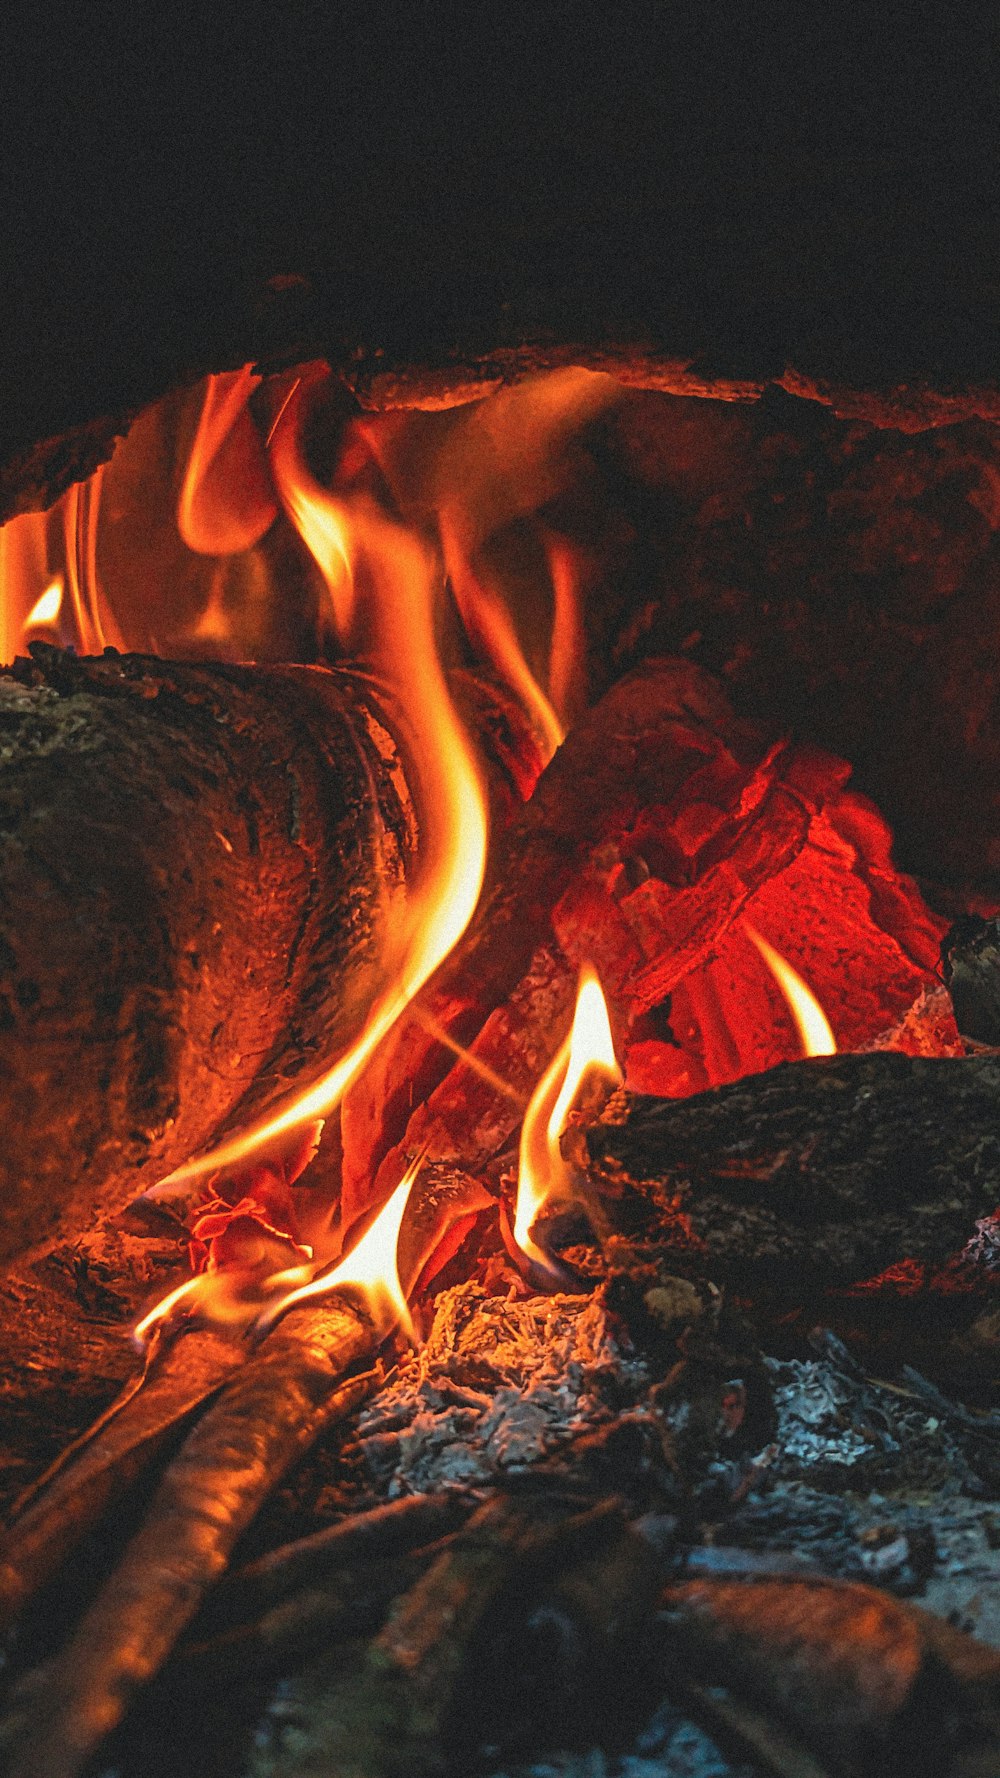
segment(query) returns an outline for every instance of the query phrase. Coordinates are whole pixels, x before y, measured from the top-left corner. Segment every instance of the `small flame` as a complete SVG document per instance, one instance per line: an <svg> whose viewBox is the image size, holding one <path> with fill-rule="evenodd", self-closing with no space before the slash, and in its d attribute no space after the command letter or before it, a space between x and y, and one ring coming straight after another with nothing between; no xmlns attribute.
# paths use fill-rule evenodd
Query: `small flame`
<svg viewBox="0 0 1000 1778"><path fill-rule="evenodd" d="M518 1185L513 1232L518 1246L531 1260L550 1274L555 1271L549 1258L531 1238L530 1231L543 1206L554 1198L572 1196L572 1171L561 1154L560 1141L571 1110L584 1088L600 1081L610 1089L620 1084L623 1077L615 1055L605 999L596 972L587 964L581 971L572 1028L536 1087L523 1121L519 1153Z"/></svg>
<svg viewBox="0 0 1000 1778"><path fill-rule="evenodd" d="M177 527L186 546L197 553L221 556L244 552L258 542L276 518L278 507L261 441L248 410L249 400L261 380L248 363L239 371L209 376L206 380L204 400L178 500Z"/></svg>
<svg viewBox="0 0 1000 1778"><path fill-rule="evenodd" d="M553 592L553 621L550 650L549 675L549 692L553 706L564 728L568 728L583 699L580 683L583 669L584 645L579 590L579 571L573 552L565 541L548 536L545 546Z"/></svg>
<svg viewBox="0 0 1000 1778"><path fill-rule="evenodd" d="M814 1057L837 1054L837 1044L826 1016L816 997L796 971L749 922L743 921L743 929L770 970L787 1004L801 1041L804 1057Z"/></svg>
<svg viewBox="0 0 1000 1778"><path fill-rule="evenodd" d="M422 1153L411 1162L395 1190L367 1231L348 1254L330 1271L314 1277L290 1290L262 1314L257 1323L259 1329L266 1332L280 1316L297 1304L327 1295L342 1288L363 1290L378 1331L383 1335L399 1324L412 1341L414 1332L406 1297L399 1279L396 1255L400 1229L412 1188L423 1163ZM282 1274L280 1279L271 1279L272 1286L294 1275ZM305 1268L296 1268L299 1275Z"/></svg>
<svg viewBox="0 0 1000 1778"><path fill-rule="evenodd" d="M61 577L57 576L35 602L25 621L25 634L36 629L53 628L58 624L63 598L63 582Z"/></svg>

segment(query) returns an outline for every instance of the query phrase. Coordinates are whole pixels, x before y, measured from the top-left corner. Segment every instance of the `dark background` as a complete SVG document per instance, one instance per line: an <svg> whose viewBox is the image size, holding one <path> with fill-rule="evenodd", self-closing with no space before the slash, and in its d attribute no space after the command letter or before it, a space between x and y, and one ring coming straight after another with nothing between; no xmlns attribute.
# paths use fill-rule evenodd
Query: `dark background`
<svg viewBox="0 0 1000 1778"><path fill-rule="evenodd" d="M274 272L307 277L305 333L406 353L462 331L573 329L582 313L758 372L796 348L854 356L856 375L990 375L1000 339L996 106L1000 65L1000 9L993 5L786 6L542 1L526 6L327 4L14 5L2 22L0 457L31 439L152 396L180 375L238 356L261 321L260 291Z"/></svg>

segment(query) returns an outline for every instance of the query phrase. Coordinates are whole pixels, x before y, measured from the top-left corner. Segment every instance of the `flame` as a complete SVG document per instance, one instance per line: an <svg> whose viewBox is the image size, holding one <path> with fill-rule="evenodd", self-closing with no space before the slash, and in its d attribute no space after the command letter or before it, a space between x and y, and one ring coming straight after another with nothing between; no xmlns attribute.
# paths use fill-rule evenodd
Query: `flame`
<svg viewBox="0 0 1000 1778"><path fill-rule="evenodd" d="M51 629L57 626L62 605L64 588L62 577L58 575L38 598L25 619L24 629L26 638L29 632L36 629Z"/></svg>
<svg viewBox="0 0 1000 1778"><path fill-rule="evenodd" d="M544 540L553 592L553 618L549 665L549 693L552 704L564 729L568 727L582 700L580 683L584 656L584 644L579 592L579 572L572 550L564 540L549 536Z"/></svg>
<svg viewBox="0 0 1000 1778"><path fill-rule="evenodd" d="M27 632L33 623L48 621L37 616L38 607L51 591L54 582L48 560L48 514L30 513L12 519L0 529L0 660L6 665L25 649L28 638Z"/></svg>
<svg viewBox="0 0 1000 1778"><path fill-rule="evenodd" d="M411 1340L415 1337L406 1297L399 1278L396 1256L400 1229L411 1191L423 1163L423 1153L411 1161L398 1185L372 1224L350 1252L330 1271L311 1278L286 1292L275 1305L264 1311L256 1325L264 1333L289 1309L300 1303L324 1296L339 1289L359 1289L363 1292L378 1331L383 1336L399 1325ZM271 1280L272 1286L292 1281L293 1273L288 1273ZM301 1274L306 1268L296 1268L294 1272Z"/></svg>
<svg viewBox="0 0 1000 1778"><path fill-rule="evenodd" d="M255 546L276 518L278 508L261 441L248 410L249 399L261 381L248 363L241 370L207 377L204 400L178 500L177 526L184 543L194 552L219 556L240 553Z"/></svg>
<svg viewBox="0 0 1000 1778"><path fill-rule="evenodd" d="M466 551L461 547L453 515L446 509L440 514L440 529L445 567L455 600L468 636L490 661L520 701L544 744L546 764L563 740L565 731L553 706L532 673L523 652L511 613L500 592L487 585L482 578L474 574Z"/></svg>
<svg viewBox="0 0 1000 1778"><path fill-rule="evenodd" d="M772 974L787 1004L801 1041L804 1057L814 1057L837 1054L837 1044L823 1009L805 982L791 966L748 921L743 921L743 928Z"/></svg>
<svg viewBox="0 0 1000 1778"><path fill-rule="evenodd" d="M271 461L279 497L324 574L340 639L367 654L394 708L394 724L413 782L420 827L420 872L388 987L375 999L356 1041L327 1067L321 1078L290 1101L286 1108L169 1175L169 1184L182 1183L232 1165L307 1122L328 1115L384 1037L465 931L477 903L484 875L487 843L486 803L474 757L449 693L437 644L435 609L439 573L422 539L382 515L364 492L343 499L325 490L313 477L298 446L305 399L319 377L312 377L294 391L273 433Z"/></svg>
<svg viewBox="0 0 1000 1778"><path fill-rule="evenodd" d="M560 1152L560 1141L571 1110L584 1088L600 1082L610 1088L621 1084L622 1074L615 1055L605 999L596 972L587 964L581 970L572 1028L535 1089L523 1121L519 1153L518 1184L513 1233L518 1246L531 1260L550 1274L555 1271L549 1258L531 1238L530 1230L545 1204L555 1198L573 1196L572 1171Z"/></svg>

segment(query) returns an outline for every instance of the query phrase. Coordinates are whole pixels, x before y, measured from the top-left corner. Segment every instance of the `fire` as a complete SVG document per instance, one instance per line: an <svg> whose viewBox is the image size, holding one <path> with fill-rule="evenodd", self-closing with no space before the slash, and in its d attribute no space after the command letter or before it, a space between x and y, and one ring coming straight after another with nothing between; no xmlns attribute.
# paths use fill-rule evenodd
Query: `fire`
<svg viewBox="0 0 1000 1778"><path fill-rule="evenodd" d="M26 639L30 639L30 632L37 630L53 629L58 625L63 599L63 582L61 576L57 576L38 598L28 614L24 627Z"/></svg>
<svg viewBox="0 0 1000 1778"><path fill-rule="evenodd" d="M362 1290L379 1333L385 1336L398 1324L412 1340L414 1332L405 1293L399 1278L396 1256L400 1229L410 1195L423 1163L421 1154L411 1162L395 1190L367 1231L348 1254L330 1271L311 1278L286 1292L274 1306L266 1309L256 1325L264 1332L291 1307L341 1289ZM273 1277L271 1284L279 1289L295 1280L292 1272Z"/></svg>
<svg viewBox="0 0 1000 1778"><path fill-rule="evenodd" d="M837 1054L837 1044L826 1016L818 1001L801 977L781 955L749 922L743 921L743 928L772 974L787 1004L801 1041L804 1056L811 1057Z"/></svg>
<svg viewBox="0 0 1000 1778"><path fill-rule="evenodd" d="M281 1111L170 1175L172 1185L232 1166L335 1107L381 1041L465 931L477 903L484 875L487 843L486 803L477 764L450 695L436 635L440 573L420 536L385 517L365 491L339 496L321 487L306 465L299 442L306 401L319 376L304 380L293 392L272 433L271 464L281 502L324 576L339 638L372 668L372 676L392 706L394 729L413 782L420 832L420 876L394 957L387 959L388 986L374 1002L355 1041Z"/></svg>
<svg viewBox="0 0 1000 1778"><path fill-rule="evenodd" d="M620 1084L623 1076L616 1058L605 999L597 975L588 964L581 969L572 1028L536 1087L524 1118L519 1149L518 1184L513 1233L518 1246L535 1264L551 1274L554 1269L548 1257L532 1239L530 1231L542 1208L555 1198L573 1196L572 1172L561 1153L560 1140L573 1106L585 1088L600 1084L610 1089Z"/></svg>
<svg viewBox="0 0 1000 1778"><path fill-rule="evenodd" d="M197 553L222 556L240 553L253 547L276 519L278 508L262 445L247 406L261 380L248 364L239 371L207 377L204 400L179 497L177 512L178 531L188 548Z"/></svg>

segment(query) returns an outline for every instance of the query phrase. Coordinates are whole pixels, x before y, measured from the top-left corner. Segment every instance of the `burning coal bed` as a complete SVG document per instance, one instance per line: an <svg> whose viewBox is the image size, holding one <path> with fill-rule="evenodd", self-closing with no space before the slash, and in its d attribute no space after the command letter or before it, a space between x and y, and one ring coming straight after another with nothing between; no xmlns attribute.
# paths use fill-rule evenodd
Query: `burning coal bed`
<svg viewBox="0 0 1000 1778"><path fill-rule="evenodd" d="M995 1404L1000 1254L1000 924L962 812L947 833L955 870L933 872L918 814L940 806L880 751L866 696L830 695L860 789L801 673L783 722L740 615L717 524L747 536L776 464L815 452L855 575L880 502L912 562L909 516L938 489L941 576L994 518L997 446L987 428L952 428L916 444L781 410L783 453L717 404L638 394L587 371L554 372L460 410L365 417L323 365L269 377L228 372L149 411L90 483L0 531L5 659L0 688L0 1066L9 1104L0 1189L6 1531L0 1553L2 1768L14 1778L388 1778L415 1773L825 1778L897 1771L995 1778L1000 1766L1000 1416ZM784 546L772 527L764 556L778 586ZM921 880L894 862L898 820ZM789 560L809 576L797 520Z"/></svg>

